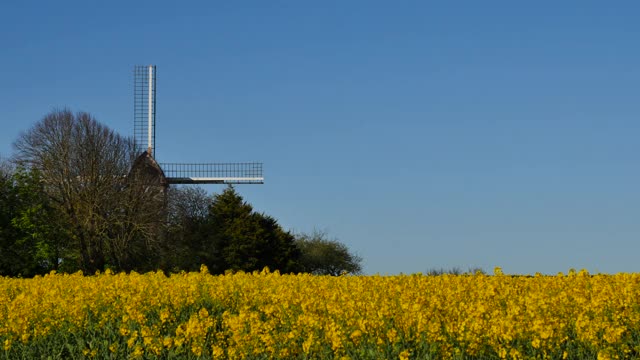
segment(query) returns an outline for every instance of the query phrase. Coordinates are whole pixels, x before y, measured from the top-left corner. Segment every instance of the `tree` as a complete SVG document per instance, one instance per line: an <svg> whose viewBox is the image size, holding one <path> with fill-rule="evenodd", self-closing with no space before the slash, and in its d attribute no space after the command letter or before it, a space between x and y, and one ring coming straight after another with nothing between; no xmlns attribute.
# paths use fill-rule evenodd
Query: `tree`
<svg viewBox="0 0 640 360"><path fill-rule="evenodd" d="M169 188L168 196L167 238L162 267L168 270L178 270L195 271L199 269L201 265L207 263L208 255L205 244L206 234L204 227L208 217L209 209L213 203L212 199L203 188L196 186Z"/></svg>
<svg viewBox="0 0 640 360"><path fill-rule="evenodd" d="M331 240L327 238L327 233L315 230L310 234L301 233L296 236L296 243L301 251L300 264L304 272L320 275L331 275L336 276L345 273L357 274L362 272L361 264L362 258L350 252L346 245L336 240Z"/></svg>
<svg viewBox="0 0 640 360"><path fill-rule="evenodd" d="M299 251L295 244L293 235L283 230L277 223L275 219L264 214L254 212L252 206L243 200L243 198L230 186L220 194L215 195L204 227L205 235L202 243L205 256L205 263L213 273L221 273L226 270L243 271L261 270L265 267L283 272L294 272L298 270Z"/></svg>
<svg viewBox="0 0 640 360"><path fill-rule="evenodd" d="M21 263L25 263L23 252L14 246L15 238L18 236L17 231L12 224L12 220L15 216L17 204L17 195L10 173L1 170L0 175L0 276L11 276L21 274Z"/></svg>
<svg viewBox="0 0 640 360"><path fill-rule="evenodd" d="M11 163L4 157L0 153L0 180L7 179L5 178L10 177L13 172L13 167Z"/></svg>
<svg viewBox="0 0 640 360"><path fill-rule="evenodd" d="M74 114L68 109L52 111L29 130L21 135L14 144L16 151L15 162L27 169L38 171L44 184L44 190L53 208L57 211L70 233L79 263L80 269L90 273L110 267L126 270L137 268L152 268L157 257L151 256L159 247L158 227L163 223L163 200L159 201L158 193L153 186L153 179L146 179L143 174L131 171L136 155L133 141L118 134L100 123L88 113L81 112Z"/></svg>
<svg viewBox="0 0 640 360"><path fill-rule="evenodd" d="M39 174L35 171L30 172L18 168L13 174L3 175L0 184L0 275L17 276L32 276L63 268L70 263L61 261L65 258L68 235L58 220L59 216L47 200Z"/></svg>

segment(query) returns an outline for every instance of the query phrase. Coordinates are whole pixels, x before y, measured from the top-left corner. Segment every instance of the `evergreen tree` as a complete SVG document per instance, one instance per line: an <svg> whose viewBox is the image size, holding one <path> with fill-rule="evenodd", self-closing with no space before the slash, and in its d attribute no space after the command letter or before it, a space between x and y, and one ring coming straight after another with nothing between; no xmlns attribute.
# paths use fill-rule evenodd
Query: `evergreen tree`
<svg viewBox="0 0 640 360"><path fill-rule="evenodd" d="M265 267L283 272L292 272L297 271L297 262L300 254L295 244L293 235L283 230L272 217L259 213L254 212L252 206L243 200L244 199L230 186L221 193L215 196L212 203L205 228L206 234L206 264L213 273L221 273L226 270L243 271L261 270Z"/></svg>

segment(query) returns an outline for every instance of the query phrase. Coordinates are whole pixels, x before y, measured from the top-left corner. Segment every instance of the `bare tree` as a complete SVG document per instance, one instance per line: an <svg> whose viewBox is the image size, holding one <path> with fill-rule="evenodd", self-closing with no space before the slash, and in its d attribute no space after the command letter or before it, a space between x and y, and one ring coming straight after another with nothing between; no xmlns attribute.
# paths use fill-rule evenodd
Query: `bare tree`
<svg viewBox="0 0 640 360"><path fill-rule="evenodd" d="M156 179L145 178L144 174L131 171L136 157L134 145L131 139L123 137L100 123L88 113L80 112L76 114L67 109L52 111L26 132L22 133L14 144L16 152L15 162L21 166L38 169L46 183L46 192L68 222L78 249L82 269L91 272L110 266L126 269L131 267L135 260L154 248L154 244L158 241L158 227L162 222L163 188L158 188Z"/></svg>
<svg viewBox="0 0 640 360"><path fill-rule="evenodd" d="M173 187L168 189L167 204L167 233L163 261L163 268L174 271L179 270L198 270L201 264L205 263L207 243L208 230L204 228L209 213L209 209L213 202L213 198L202 188L197 186Z"/></svg>
<svg viewBox="0 0 640 360"><path fill-rule="evenodd" d="M168 194L168 219L170 224L175 225L180 225L186 222L204 219L207 217L209 209L213 202L213 198L202 188L198 186L189 186L191 187L173 188L169 189Z"/></svg>

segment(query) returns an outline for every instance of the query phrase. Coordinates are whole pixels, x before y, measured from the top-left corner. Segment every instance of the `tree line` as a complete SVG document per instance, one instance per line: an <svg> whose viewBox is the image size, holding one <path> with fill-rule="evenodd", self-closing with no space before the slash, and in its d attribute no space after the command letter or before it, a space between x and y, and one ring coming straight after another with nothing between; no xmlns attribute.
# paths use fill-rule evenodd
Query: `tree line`
<svg viewBox="0 0 640 360"><path fill-rule="evenodd" d="M220 274L229 271L255 271L265 267L285 273L305 272L332 275L360 272L362 259L353 253L342 243L321 232L297 234L284 230L272 216L257 212L231 185L220 193L210 196L200 187L161 187L145 171L136 171L134 165L138 155L131 139L120 135L99 122L88 113L75 113L64 109L52 111L18 137L14 144L15 151L10 160L0 160L0 276L34 276L52 271L92 273L109 269L116 271L195 271L205 264L211 273Z"/></svg>

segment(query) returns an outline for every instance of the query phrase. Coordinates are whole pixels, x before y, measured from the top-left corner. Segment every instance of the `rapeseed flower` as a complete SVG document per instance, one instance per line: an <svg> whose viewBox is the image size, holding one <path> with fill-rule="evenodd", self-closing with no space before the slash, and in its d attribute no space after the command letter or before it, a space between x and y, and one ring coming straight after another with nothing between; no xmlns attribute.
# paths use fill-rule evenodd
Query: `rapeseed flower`
<svg viewBox="0 0 640 360"><path fill-rule="evenodd" d="M568 275L523 277L504 275L498 267L491 276L481 274L454 276L356 276L334 277L303 275L283 275L266 271L213 276L203 267L199 273L183 273L166 276L162 272L115 274L109 271L93 276L54 273L31 279L0 278L0 340L6 358L42 358L48 346L65 343L71 357L104 358L186 357L208 359L264 358L323 359L355 358L362 359L395 358L463 358L467 357L512 359L545 358L577 359L584 358L632 358L640 356L640 274L591 275L584 271L571 271Z"/></svg>

